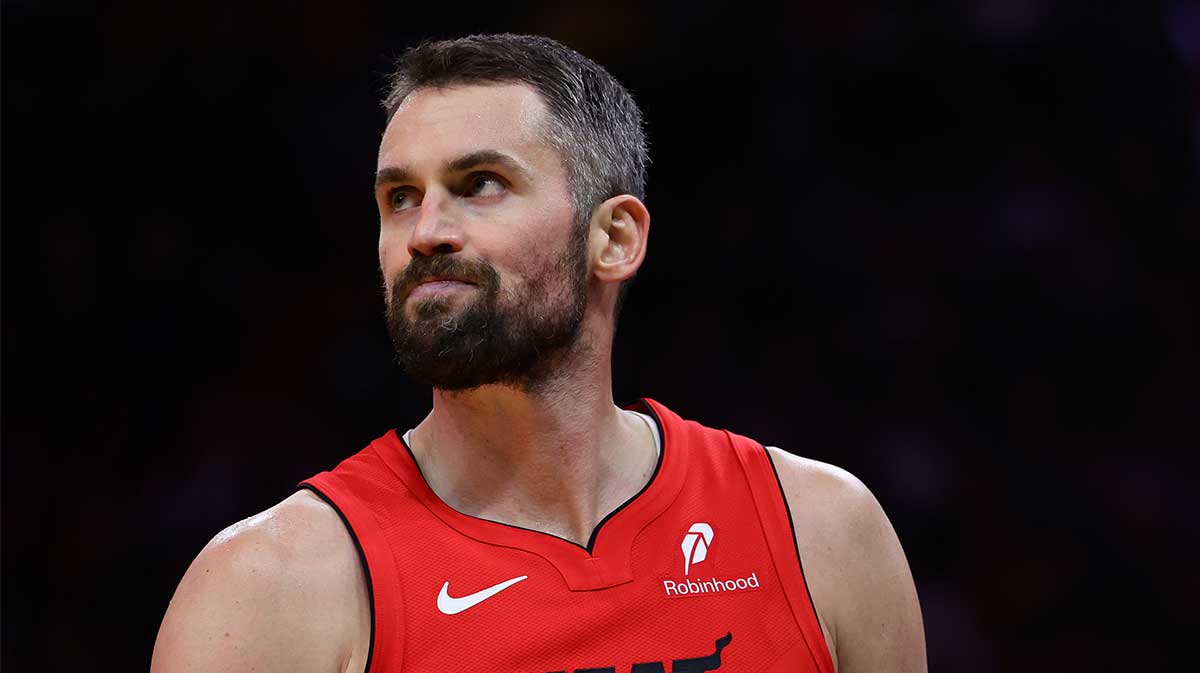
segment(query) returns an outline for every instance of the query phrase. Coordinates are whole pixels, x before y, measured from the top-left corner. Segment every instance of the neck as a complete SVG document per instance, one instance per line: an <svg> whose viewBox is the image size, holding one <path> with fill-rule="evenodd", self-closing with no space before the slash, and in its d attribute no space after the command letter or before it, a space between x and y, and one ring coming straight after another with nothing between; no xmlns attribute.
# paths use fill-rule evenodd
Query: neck
<svg viewBox="0 0 1200 673"><path fill-rule="evenodd" d="M623 412L613 404L607 352L574 363L553 379L531 391L495 384L461 392L434 391L432 413L413 430L412 450L430 487L450 506L465 514L548 533L585 545L601 519L641 490L652 474L657 460L652 434L639 418Z"/></svg>

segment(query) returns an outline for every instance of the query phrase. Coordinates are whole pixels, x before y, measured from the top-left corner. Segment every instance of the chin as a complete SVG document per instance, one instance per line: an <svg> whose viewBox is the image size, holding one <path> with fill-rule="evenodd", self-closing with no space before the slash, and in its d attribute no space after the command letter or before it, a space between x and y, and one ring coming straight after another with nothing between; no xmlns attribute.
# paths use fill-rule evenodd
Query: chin
<svg viewBox="0 0 1200 673"><path fill-rule="evenodd" d="M436 297L429 297L407 301L406 311L412 319L419 320L440 319L457 312L461 312L463 302L456 301L450 297L440 296Z"/></svg>

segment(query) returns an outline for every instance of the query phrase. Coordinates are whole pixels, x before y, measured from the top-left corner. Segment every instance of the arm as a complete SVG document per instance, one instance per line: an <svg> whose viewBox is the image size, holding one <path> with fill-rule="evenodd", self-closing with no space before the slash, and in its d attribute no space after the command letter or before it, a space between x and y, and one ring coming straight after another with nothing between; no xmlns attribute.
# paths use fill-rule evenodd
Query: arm
<svg viewBox="0 0 1200 673"><path fill-rule="evenodd" d="M854 475L833 466L795 456L773 447L768 450L778 472L790 508L807 581L838 673L896 672L924 673L927 669L923 623L916 590L903 549L887 517L870 491Z"/></svg>
<svg viewBox="0 0 1200 673"><path fill-rule="evenodd" d="M312 494L301 491L263 513L235 525L217 535L200 553L184 576L168 608L156 641L151 666L152 673L214 672L239 671L315 673L362 672L369 645L370 617L364 577L352 540L334 511Z"/></svg>

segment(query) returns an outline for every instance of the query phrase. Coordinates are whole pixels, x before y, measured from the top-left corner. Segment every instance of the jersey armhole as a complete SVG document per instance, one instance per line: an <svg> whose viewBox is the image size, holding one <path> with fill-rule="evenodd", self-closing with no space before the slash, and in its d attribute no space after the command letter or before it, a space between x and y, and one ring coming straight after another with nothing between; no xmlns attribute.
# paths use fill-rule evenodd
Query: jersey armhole
<svg viewBox="0 0 1200 673"><path fill-rule="evenodd" d="M802 556L796 536L794 520L791 512L791 508L774 460L767 448L763 446L763 451L771 468L778 489L779 499L787 515L788 529L791 534L792 547L804 584L804 589L813 617L816 622L817 630L820 642L824 645L823 649L826 656L830 658L830 673L833 673L832 660L825 637L820 625L820 618L808 585L807 574L804 570Z"/></svg>
<svg viewBox="0 0 1200 673"><path fill-rule="evenodd" d="M835 673L832 659L807 582L790 507L774 462L765 446L730 433L730 441L746 475L768 546L794 617L816 666L821 673Z"/></svg>
<svg viewBox="0 0 1200 673"><path fill-rule="evenodd" d="M371 614L371 636L368 642L366 664L362 669L362 673L371 673L371 667L376 659L377 640L376 636L379 620L376 599L376 581L372 578L371 565L366 549L362 544L358 531L334 498L325 491L336 492L337 488L329 482L334 475L323 473L301 482L295 489L305 489L320 498L334 510L354 542L354 548L359 556L359 562L362 566L362 574L366 578L367 588L367 604Z"/></svg>

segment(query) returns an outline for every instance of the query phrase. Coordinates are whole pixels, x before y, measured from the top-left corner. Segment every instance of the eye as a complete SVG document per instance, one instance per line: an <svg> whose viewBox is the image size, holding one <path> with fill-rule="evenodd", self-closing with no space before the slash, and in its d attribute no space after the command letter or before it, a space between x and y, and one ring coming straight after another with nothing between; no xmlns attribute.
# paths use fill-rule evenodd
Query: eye
<svg viewBox="0 0 1200 673"><path fill-rule="evenodd" d="M496 196L502 193L506 187L505 183L497 176L490 173L473 173L468 177L464 186L463 195L469 197L485 197Z"/></svg>
<svg viewBox="0 0 1200 673"><path fill-rule="evenodd" d="M403 187L391 189L387 193L387 201L390 208L393 212L398 212L413 207L418 204L412 189Z"/></svg>

